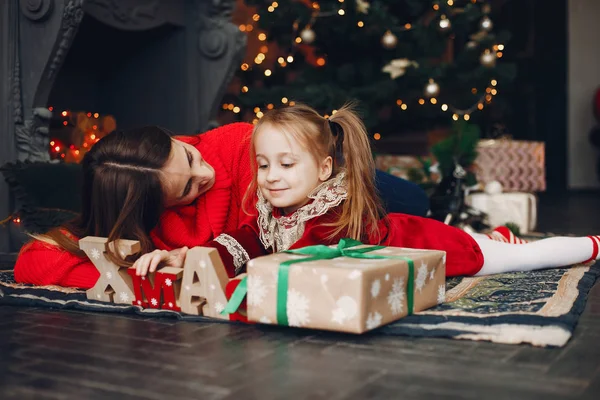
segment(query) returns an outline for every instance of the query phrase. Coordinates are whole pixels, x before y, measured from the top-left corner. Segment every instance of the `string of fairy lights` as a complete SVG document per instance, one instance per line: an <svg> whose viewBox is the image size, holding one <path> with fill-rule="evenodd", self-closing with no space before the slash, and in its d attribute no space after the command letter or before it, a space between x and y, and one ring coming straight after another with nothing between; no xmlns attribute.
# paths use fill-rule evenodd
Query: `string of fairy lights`
<svg viewBox="0 0 600 400"><path fill-rule="evenodd" d="M90 148L104 136L116 129L116 121L111 115L101 116L98 112L62 110L58 115L62 125L76 131L71 134L71 142L77 142L77 144L73 143L67 143L55 137L51 138L49 145L50 156L54 159L61 159L66 162L79 162ZM49 105L48 110L54 112L54 107Z"/></svg>
<svg viewBox="0 0 600 400"><path fill-rule="evenodd" d="M72 138L70 140L60 139L54 134L49 143L49 152L52 159L60 160L67 163L71 162L76 163L80 162L87 151L104 136L116 129L116 122L113 116L107 115L102 115L96 112L82 111L63 110L55 114L62 127L72 130L68 135L61 135ZM13 213L0 221L0 227L12 222L15 225L20 225L22 221L21 216L17 213ZM50 208L43 208L39 210L50 211L59 211L65 213L71 213L71 211L62 209ZM56 109L52 106L48 106L48 110L54 113Z"/></svg>
<svg viewBox="0 0 600 400"><path fill-rule="evenodd" d="M312 11L308 22L301 25L299 18L292 23L292 35L293 39L284 55L278 55L276 67L283 68L294 62L294 56L299 49L300 44L312 44L316 38L316 34L312 28L320 18L343 17L347 14L346 9L349 0L338 0L339 4L338 10L322 11L318 1L302 0ZM422 106L428 103L439 106L442 111L451 113L453 120L463 119L468 121L472 114L490 104L497 93L498 79L491 79L481 92L475 87L471 87L471 93L480 95L468 108L460 108L448 102L437 101L441 90L440 85L431 77L424 87L423 96L417 100L415 105ZM432 15L428 15L437 23L439 31L446 32L452 28L452 17L464 11L464 7L457 6L458 0L441 0L432 5ZM269 53L269 46L267 34L257 29L256 25L260 19L260 14L253 14L250 23L238 25L240 30L249 34L254 31L258 41L264 43L260 48L252 63L245 62L239 67L243 71L248 71L265 62ZM493 23L490 17L491 7L487 0L465 0L474 4L480 3L482 16L479 22L479 31L471 35L466 47L474 50L493 28ZM415 29L415 23L407 23L401 26L391 27L386 30L381 39L382 46L391 50L398 44L398 34ZM492 68L497 60L503 56L504 44L498 43L489 48L482 49L479 59L482 66ZM403 75L406 68L414 67L415 63L405 59L395 60L383 67L382 71L390 73L391 80ZM358 14L368 15L370 3L364 0L354 0ZM221 108L237 114L243 111L241 106L226 102ZM264 110L259 107L254 107L253 112L255 116L252 122L256 123L262 116ZM398 97L396 104L400 110L407 111L410 105ZM327 62L326 57L318 56L315 61L317 67L325 66ZM280 5L276 0L266 9L270 13L274 13ZM283 96L280 103L293 106L294 102ZM270 67L263 71L266 79L274 73ZM356 23L359 28L365 28L365 21L359 18ZM250 89L246 84L241 87L241 93L247 93ZM270 103L264 107L268 110L274 108L274 104Z"/></svg>

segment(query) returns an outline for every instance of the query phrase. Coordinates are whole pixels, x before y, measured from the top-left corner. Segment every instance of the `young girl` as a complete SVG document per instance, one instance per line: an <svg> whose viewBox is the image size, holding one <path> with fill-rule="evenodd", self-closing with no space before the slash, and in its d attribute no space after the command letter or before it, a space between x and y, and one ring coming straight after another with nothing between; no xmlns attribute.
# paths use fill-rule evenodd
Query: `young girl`
<svg viewBox="0 0 600 400"><path fill-rule="evenodd" d="M493 274L564 266L597 260L600 237L555 237L531 243L516 244L497 241L486 235L476 234L472 236L461 230L431 219L395 213L384 215L374 183L374 164L366 129L359 117L346 105L328 119L322 117L315 110L303 105L274 110L264 115L254 128L251 147L254 175L245 197L246 205L258 194L257 217L238 230L220 235L207 245L218 249L230 277L239 274L248 260L264 254L318 244L337 244L341 238L351 237L364 243L413 248L443 250L447 252L446 276ZM171 257L165 252L153 252L140 257L134 265L140 275L155 271L161 261L170 264L181 263L181 258Z"/></svg>

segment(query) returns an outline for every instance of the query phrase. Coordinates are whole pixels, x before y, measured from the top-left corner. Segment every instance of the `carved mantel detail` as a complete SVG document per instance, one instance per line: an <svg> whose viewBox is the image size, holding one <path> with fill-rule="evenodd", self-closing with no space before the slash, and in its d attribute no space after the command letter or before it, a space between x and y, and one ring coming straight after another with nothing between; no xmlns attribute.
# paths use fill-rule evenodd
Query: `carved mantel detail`
<svg viewBox="0 0 600 400"><path fill-rule="evenodd" d="M32 21L39 22L43 21L50 15L53 10L55 0L20 0L20 5L21 11L26 17Z"/></svg>
<svg viewBox="0 0 600 400"><path fill-rule="evenodd" d="M171 24L180 26L184 26L184 15L181 11L183 7L178 7L177 1L151 0L137 0L133 2L130 0L87 0L85 7L85 12L104 24L120 30L133 31L140 31L152 29L165 24Z"/></svg>

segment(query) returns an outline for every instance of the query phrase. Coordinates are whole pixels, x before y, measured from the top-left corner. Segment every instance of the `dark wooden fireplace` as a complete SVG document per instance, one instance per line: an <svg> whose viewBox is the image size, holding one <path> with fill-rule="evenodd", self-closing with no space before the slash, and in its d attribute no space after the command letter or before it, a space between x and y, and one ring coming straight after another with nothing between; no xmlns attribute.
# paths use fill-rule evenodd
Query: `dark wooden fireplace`
<svg viewBox="0 0 600 400"><path fill-rule="evenodd" d="M216 124L214 120L222 96L237 67L241 64L247 38L229 21L235 0L1 0L0 6L0 164L14 161L33 162L49 162L49 123L52 117L47 107L53 106L54 112L65 109L84 110L113 115L119 128L151 124L162 125L176 132L191 134L203 131ZM5 182L0 182L0 218L10 215L16 206ZM10 228L0 226L0 252L16 251L10 244Z"/></svg>

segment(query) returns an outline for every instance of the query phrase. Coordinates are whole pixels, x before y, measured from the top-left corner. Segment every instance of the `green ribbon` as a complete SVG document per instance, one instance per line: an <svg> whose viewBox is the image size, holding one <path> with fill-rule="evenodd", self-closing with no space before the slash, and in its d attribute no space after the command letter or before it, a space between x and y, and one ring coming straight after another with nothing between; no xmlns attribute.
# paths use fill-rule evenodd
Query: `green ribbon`
<svg viewBox="0 0 600 400"><path fill-rule="evenodd" d="M233 292L231 297L223 311L222 310L221 315L226 315L231 314L236 312L241 304L246 295L247 291L247 276L240 281L240 283Z"/></svg>
<svg viewBox="0 0 600 400"><path fill-rule="evenodd" d="M286 261L281 263L278 272L277 299L277 320L279 325L289 325L287 315L287 296L289 284L289 270L291 265L304 262L320 260L326 260L341 257L348 257L362 259L401 259L407 261L408 265L407 300L407 305L408 315L413 314L414 302L414 261L408 257L400 256L388 256L373 254L365 254L372 251L384 248L386 246L373 246L356 249L351 248L363 244L356 240L348 238L343 238L335 248L323 245L308 246L298 249L284 251L287 253L305 255L310 255L311 257ZM236 311L241 303L247 292L247 277L244 277L237 288L222 313L223 315L232 313Z"/></svg>

